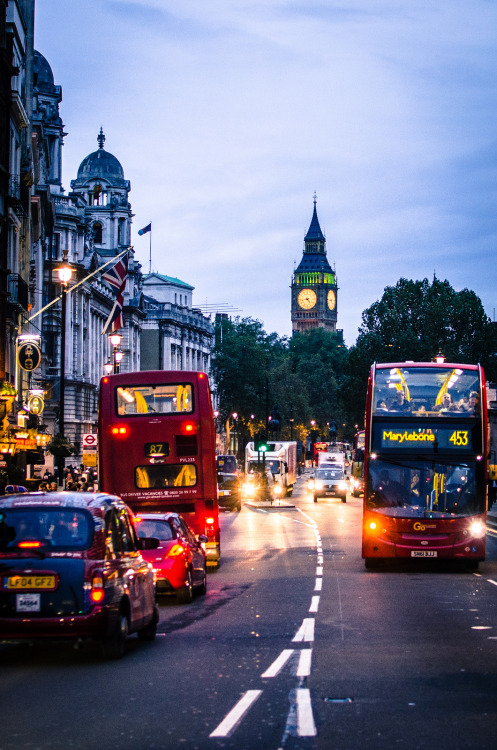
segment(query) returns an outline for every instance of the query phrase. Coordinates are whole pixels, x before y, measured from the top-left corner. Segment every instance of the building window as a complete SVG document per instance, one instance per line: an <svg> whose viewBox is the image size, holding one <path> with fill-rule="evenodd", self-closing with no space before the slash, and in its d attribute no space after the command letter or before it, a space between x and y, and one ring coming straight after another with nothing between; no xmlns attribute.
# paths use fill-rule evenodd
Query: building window
<svg viewBox="0 0 497 750"><path fill-rule="evenodd" d="M99 222L95 222L93 225L94 236L94 240L95 244L102 244L103 239L102 241L103 229L102 224Z"/></svg>

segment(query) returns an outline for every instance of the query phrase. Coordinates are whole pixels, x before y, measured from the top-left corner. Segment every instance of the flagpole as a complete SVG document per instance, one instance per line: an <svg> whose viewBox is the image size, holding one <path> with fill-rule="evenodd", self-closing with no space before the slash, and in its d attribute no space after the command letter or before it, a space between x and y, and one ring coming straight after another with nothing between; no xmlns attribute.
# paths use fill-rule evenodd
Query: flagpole
<svg viewBox="0 0 497 750"><path fill-rule="evenodd" d="M151 273L152 256L151 243L152 233L152 229L150 229L150 236L149 241L150 239L149 250L149 276Z"/></svg>

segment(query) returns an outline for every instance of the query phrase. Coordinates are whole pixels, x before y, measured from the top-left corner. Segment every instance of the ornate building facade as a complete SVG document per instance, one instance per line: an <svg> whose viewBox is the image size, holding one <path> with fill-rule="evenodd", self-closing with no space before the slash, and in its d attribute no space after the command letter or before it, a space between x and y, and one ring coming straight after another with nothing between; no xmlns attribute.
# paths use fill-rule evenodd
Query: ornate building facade
<svg viewBox="0 0 497 750"><path fill-rule="evenodd" d="M304 332L318 328L323 328L329 331L335 332L337 322L338 286L335 272L331 267L328 261L326 251L326 240L319 223L316 207L316 197L314 197L314 208L311 223L304 239L304 249L302 259L294 272L291 287L291 309L292 331Z"/></svg>

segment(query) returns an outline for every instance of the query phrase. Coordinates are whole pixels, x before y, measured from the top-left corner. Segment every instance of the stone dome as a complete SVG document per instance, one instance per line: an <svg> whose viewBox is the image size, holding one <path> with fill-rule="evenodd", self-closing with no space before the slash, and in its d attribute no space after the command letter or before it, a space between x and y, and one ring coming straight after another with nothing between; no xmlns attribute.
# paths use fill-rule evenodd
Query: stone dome
<svg viewBox="0 0 497 750"><path fill-rule="evenodd" d="M45 86L54 87L54 78L52 70L49 64L44 56L36 50L34 50L33 63L33 74L35 86L40 87Z"/></svg>
<svg viewBox="0 0 497 750"><path fill-rule="evenodd" d="M85 157L79 167L76 180L71 181L71 186L75 188L80 188L86 185L90 180L97 179L101 180L114 187L120 187L129 190L130 186L129 182L125 179L122 165L116 157L110 153L104 150L103 144L106 138L101 127L97 140L99 144L99 149Z"/></svg>
<svg viewBox="0 0 497 750"><path fill-rule="evenodd" d="M102 148L88 155L80 164L76 179L86 181L93 178L104 178L111 183L117 179L122 181L124 178L123 168L117 158Z"/></svg>

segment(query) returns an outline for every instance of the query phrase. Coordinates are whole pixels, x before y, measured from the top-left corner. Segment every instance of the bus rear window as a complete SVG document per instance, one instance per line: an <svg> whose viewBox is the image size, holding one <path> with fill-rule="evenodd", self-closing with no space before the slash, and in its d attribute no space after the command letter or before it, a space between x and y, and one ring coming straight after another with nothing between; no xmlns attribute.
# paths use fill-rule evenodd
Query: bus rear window
<svg viewBox="0 0 497 750"><path fill-rule="evenodd" d="M121 416L128 416L148 414L167 414L192 413L194 409L192 384L188 383L180 384L132 385L117 387L115 391L116 403L116 415Z"/></svg>
<svg viewBox="0 0 497 750"><path fill-rule="evenodd" d="M195 486L197 482L197 467L193 464L158 464L147 466L139 466L135 468L135 483L138 489L151 489L189 487Z"/></svg>

